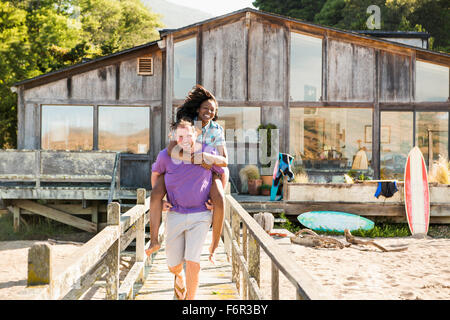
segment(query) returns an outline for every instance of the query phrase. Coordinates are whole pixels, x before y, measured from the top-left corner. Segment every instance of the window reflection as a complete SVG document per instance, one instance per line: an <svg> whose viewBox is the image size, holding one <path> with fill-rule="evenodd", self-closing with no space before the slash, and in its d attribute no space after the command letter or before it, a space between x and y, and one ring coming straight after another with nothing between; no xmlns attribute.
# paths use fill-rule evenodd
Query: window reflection
<svg viewBox="0 0 450 320"><path fill-rule="evenodd" d="M187 40L181 41L174 44L174 97L178 99L184 99L192 88L196 83L196 38L192 38Z"/></svg>
<svg viewBox="0 0 450 320"><path fill-rule="evenodd" d="M431 156L432 162L438 160L440 155L448 159L448 126L449 116L448 112L416 112L416 141L424 157L426 164L429 165L429 160Z"/></svg>
<svg viewBox="0 0 450 320"><path fill-rule="evenodd" d="M420 61L416 61L416 101L447 101L449 94L449 68L433 64Z"/></svg>
<svg viewBox="0 0 450 320"><path fill-rule="evenodd" d="M218 112L218 118L217 122L224 128L230 164L257 164L258 162L257 153L258 155L257 144L258 138L257 129L261 122L260 117L261 112L260 107L219 107Z"/></svg>
<svg viewBox="0 0 450 320"><path fill-rule="evenodd" d="M93 150L93 106L56 106L42 105L42 122L41 145L42 149L51 150Z"/></svg>
<svg viewBox="0 0 450 320"><path fill-rule="evenodd" d="M381 112L380 163L380 174L382 179L398 179L403 180L405 164L408 155L413 145L413 112Z"/></svg>
<svg viewBox="0 0 450 320"><path fill-rule="evenodd" d="M99 149L104 150L117 151L131 153L147 153L149 149L149 107L111 107L101 106L99 109Z"/></svg>
<svg viewBox="0 0 450 320"><path fill-rule="evenodd" d="M292 108L290 112L290 152L295 158L295 165L301 165L310 175L327 176L327 180L333 180L333 175L339 175L343 180L343 176L349 169L368 172L372 155L372 110L359 108ZM319 182L324 179L311 177L311 180Z"/></svg>
<svg viewBox="0 0 450 320"><path fill-rule="evenodd" d="M291 33L290 69L290 100L299 101L319 101L322 94L321 88L322 76L322 39L311 37L296 33Z"/></svg>

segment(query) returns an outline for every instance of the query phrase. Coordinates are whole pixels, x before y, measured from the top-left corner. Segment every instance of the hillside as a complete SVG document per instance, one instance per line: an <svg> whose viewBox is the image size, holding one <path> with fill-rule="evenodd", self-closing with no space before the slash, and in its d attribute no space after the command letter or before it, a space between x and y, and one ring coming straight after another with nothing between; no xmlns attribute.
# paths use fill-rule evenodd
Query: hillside
<svg viewBox="0 0 450 320"><path fill-rule="evenodd" d="M144 5L148 7L154 12L162 15L162 21L164 24L166 29L174 29L189 25L194 23L208 19L213 17L211 14L198 10L187 7L181 6L171 2L163 0L141 0Z"/></svg>

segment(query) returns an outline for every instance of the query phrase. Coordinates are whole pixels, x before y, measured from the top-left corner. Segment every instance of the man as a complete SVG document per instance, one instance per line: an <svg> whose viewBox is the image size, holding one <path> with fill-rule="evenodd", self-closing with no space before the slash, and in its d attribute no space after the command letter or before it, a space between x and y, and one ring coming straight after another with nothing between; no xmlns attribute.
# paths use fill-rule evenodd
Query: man
<svg viewBox="0 0 450 320"><path fill-rule="evenodd" d="M164 174L165 183L170 210L167 215L166 228L166 254L169 270L175 275L174 284L175 295L179 299L194 299L198 284L198 279L200 268L200 257L203 245L212 222L212 214L207 205L210 190L212 183L212 171L222 175L223 169L217 166L204 166L193 164L192 157L200 155L207 165L217 153L217 150L204 144L196 142L197 134L192 120L184 117L171 126L178 147L183 150L184 161L172 159L168 154L167 148L161 151L152 167L152 186L156 181L159 175ZM151 242L156 241L157 234L151 231L157 227L152 224L152 216L158 217L161 212L150 212ZM183 269L183 262L186 262L186 289L181 274ZM223 212L220 217L214 217L219 220L220 230L223 223ZM210 261L215 250L210 249ZM217 238L216 234L213 238Z"/></svg>

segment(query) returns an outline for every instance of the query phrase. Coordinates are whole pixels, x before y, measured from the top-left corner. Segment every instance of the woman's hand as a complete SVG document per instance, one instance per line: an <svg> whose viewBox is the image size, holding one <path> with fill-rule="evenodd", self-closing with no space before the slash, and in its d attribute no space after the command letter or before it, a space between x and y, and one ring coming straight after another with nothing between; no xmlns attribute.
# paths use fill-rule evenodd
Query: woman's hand
<svg viewBox="0 0 450 320"><path fill-rule="evenodd" d="M206 201L205 203L205 207L206 205L207 209L212 211L214 207L211 201L211 199L208 199L207 203Z"/></svg>
<svg viewBox="0 0 450 320"><path fill-rule="evenodd" d="M172 208L172 204L171 206L170 202L163 200L163 204L162 211L168 211Z"/></svg>

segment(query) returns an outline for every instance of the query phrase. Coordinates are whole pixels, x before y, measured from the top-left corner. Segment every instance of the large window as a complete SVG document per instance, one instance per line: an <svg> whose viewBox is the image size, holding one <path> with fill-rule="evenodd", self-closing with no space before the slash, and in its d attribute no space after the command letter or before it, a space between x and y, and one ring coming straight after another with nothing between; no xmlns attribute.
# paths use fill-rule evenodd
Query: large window
<svg viewBox="0 0 450 320"><path fill-rule="evenodd" d="M99 140L99 150L106 150L133 153L147 153L149 149L149 135L150 111L149 107L117 107L99 106L98 126L99 130L98 138Z"/></svg>
<svg viewBox="0 0 450 320"><path fill-rule="evenodd" d="M380 172L382 180L392 178L403 180L405 164L408 155L413 145L413 112L382 112L381 115L380 142Z"/></svg>
<svg viewBox="0 0 450 320"><path fill-rule="evenodd" d="M296 165L302 165L307 172L320 176L329 176L328 180L333 181L332 175L339 175L343 180L343 174L352 169L369 174L370 163L372 156L372 110L360 108L291 108L290 113L290 154L294 156Z"/></svg>
<svg viewBox="0 0 450 320"><path fill-rule="evenodd" d="M174 97L177 99L184 99L192 88L196 83L196 38L192 38L187 40L181 41L174 44Z"/></svg>
<svg viewBox="0 0 450 320"><path fill-rule="evenodd" d="M322 94L322 39L317 38L295 33L291 33L290 66L290 100L295 101L319 101Z"/></svg>
<svg viewBox="0 0 450 320"><path fill-rule="evenodd" d="M438 160L440 155L448 159L448 130L449 112L416 112L416 141L423 154L426 163L429 165L429 160L431 157L431 162Z"/></svg>
<svg viewBox="0 0 450 320"><path fill-rule="evenodd" d="M218 123L224 128L230 164L258 164L257 151L257 142L258 140L257 129L260 124L261 112L260 107L219 107L218 112Z"/></svg>
<svg viewBox="0 0 450 320"><path fill-rule="evenodd" d="M420 61L416 61L416 101L447 101L449 94L449 68L433 64Z"/></svg>
<svg viewBox="0 0 450 320"><path fill-rule="evenodd" d="M93 106L70 106L42 105L42 117L41 148L48 150L93 150Z"/></svg>

